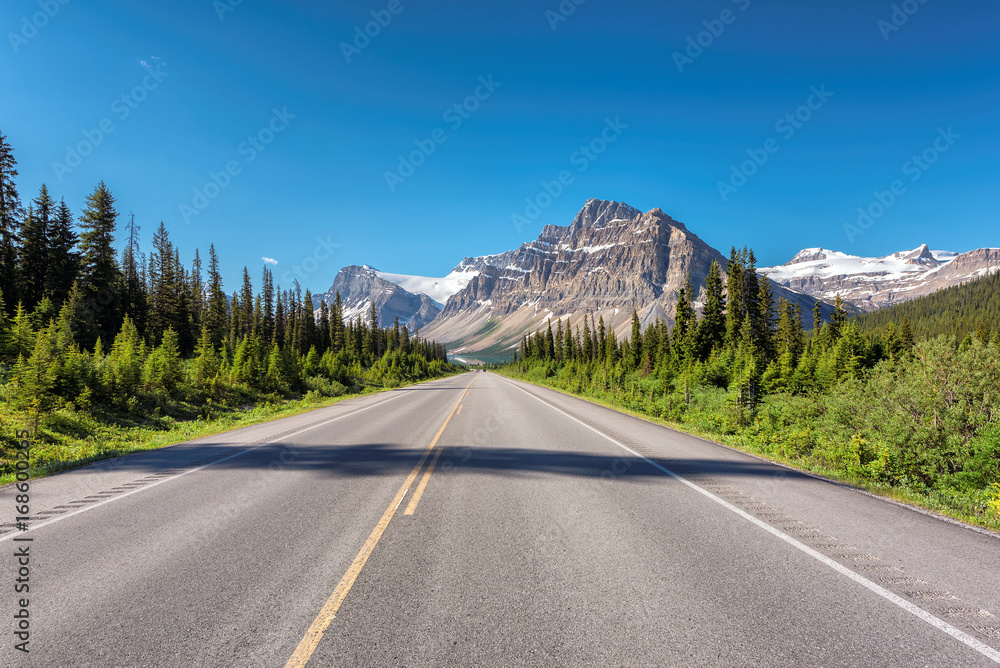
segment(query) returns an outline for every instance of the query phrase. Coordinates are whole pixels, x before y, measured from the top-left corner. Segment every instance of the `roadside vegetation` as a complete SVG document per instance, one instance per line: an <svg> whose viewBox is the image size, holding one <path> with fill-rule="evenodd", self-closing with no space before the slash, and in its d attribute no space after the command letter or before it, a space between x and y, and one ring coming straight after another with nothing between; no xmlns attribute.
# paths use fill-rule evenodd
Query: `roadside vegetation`
<svg viewBox="0 0 1000 668"><path fill-rule="evenodd" d="M165 445L314 407L344 397L395 387L459 371L448 363L445 348L398 324L380 326L373 303L366 317L346 318L340 296L317 307L308 289L303 295L297 282L283 291L265 265L259 291L255 291L245 267L240 290L225 295L214 245L210 249L205 279L198 250L187 268L162 222L154 235L148 256L142 252L134 216L125 225L124 251L114 250L119 218L113 195L102 182L88 198L77 224L64 201L58 207L44 184L25 210L15 187L16 162L4 136L0 136L0 482L10 481L15 459L16 434L23 429L32 433L31 473L38 475L137 450Z"/></svg>
<svg viewBox="0 0 1000 668"><path fill-rule="evenodd" d="M524 339L514 362L496 367L501 373L565 391L664 422L672 426L995 530L1000 526L1000 322L976 321L975 330L960 337L944 333L916 340L905 313L899 323L888 317L880 328L861 328L849 318L838 298L833 320L824 324L815 310L813 333L804 333L800 311L782 300L775 304L767 282L756 275L752 250L732 251L729 276L724 277L714 264L707 280L705 305L700 319L694 314L691 283L680 292L675 327L659 322L642 331L634 314L631 335L621 340L590 317L575 331L564 330L561 321ZM979 294L991 277L963 286L970 294ZM956 289L951 299L962 301L963 293Z"/></svg>

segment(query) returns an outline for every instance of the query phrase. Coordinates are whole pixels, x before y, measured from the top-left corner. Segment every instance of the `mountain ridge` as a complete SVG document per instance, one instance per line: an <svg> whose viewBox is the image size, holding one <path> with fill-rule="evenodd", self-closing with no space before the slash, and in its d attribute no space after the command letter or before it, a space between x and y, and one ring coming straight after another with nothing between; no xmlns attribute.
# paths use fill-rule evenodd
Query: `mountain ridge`
<svg viewBox="0 0 1000 668"><path fill-rule="evenodd" d="M643 328L660 319L672 324L679 291L690 273L696 309L704 302L705 280L712 262L718 262L724 273L728 259L658 207L644 213L624 203L590 198L568 226L546 225L538 237L504 253L464 258L448 276L460 276L465 284L450 295L437 315L427 311L414 321L424 327L421 334L453 345L453 352L498 351L517 345L524 333L541 328L550 320L563 320L565 326L581 327L588 316L595 322L601 319L622 338L629 331L633 308L637 312ZM356 267L350 276L321 296L331 302L337 287L350 288L350 312L353 317L371 308L364 292L371 289L381 323L387 317L413 318L418 309L413 295L406 300L401 280L389 289L386 278L402 276ZM814 299L771 283L775 298L781 297L799 304L808 327ZM829 316L833 307L823 305L824 316Z"/></svg>

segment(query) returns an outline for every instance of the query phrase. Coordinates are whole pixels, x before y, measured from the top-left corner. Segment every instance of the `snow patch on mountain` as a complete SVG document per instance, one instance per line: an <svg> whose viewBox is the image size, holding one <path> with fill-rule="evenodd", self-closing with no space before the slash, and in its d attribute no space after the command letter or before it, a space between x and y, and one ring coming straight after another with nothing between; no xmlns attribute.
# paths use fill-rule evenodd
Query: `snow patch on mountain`
<svg viewBox="0 0 1000 668"><path fill-rule="evenodd" d="M952 251L930 251L926 244L912 250L894 253L883 257L864 257L821 248L805 248L784 265L758 269L773 280L782 282L810 276L829 278L840 276L867 276L870 280L887 281L896 281L932 271L950 262L960 254Z"/></svg>
<svg viewBox="0 0 1000 668"><path fill-rule="evenodd" d="M448 298L465 288L474 277L479 275L480 271L468 269L451 271L448 275L439 278L410 275L396 274L380 271L365 264L365 268L370 270L382 279L398 285L408 292L416 294L424 294L436 303L443 307Z"/></svg>

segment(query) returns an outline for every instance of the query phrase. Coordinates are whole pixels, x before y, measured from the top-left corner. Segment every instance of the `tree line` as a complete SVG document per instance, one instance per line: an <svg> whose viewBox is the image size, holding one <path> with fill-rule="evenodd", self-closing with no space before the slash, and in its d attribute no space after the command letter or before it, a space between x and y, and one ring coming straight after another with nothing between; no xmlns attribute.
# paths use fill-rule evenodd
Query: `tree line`
<svg viewBox="0 0 1000 668"><path fill-rule="evenodd" d="M537 364L546 364L551 375L564 366L586 367L610 388L634 372L655 376L665 385L703 383L731 390L736 404L753 410L767 393L785 390L799 392L830 387L844 377L871 368L883 360L895 357L911 349L915 341L908 323L874 333L864 333L849 318L844 304L838 294L829 323L823 320L820 301L813 307L811 333L804 330L802 308L781 298L775 301L768 278L757 273L753 249L732 247L725 276L717 261L712 263L706 281L700 318L694 304L698 297L689 276L678 294L673 327L659 319L643 331L637 312L633 311L630 334L621 338L607 328L601 316L596 323L589 313L575 330L558 320L554 332L550 321L546 329L523 337L515 362L523 368Z"/></svg>
<svg viewBox="0 0 1000 668"><path fill-rule="evenodd" d="M982 341L1000 341L1000 272L989 275L915 299L857 316L854 320L863 331L870 332L883 329L891 323L897 325L905 318L910 324L917 339L927 339L942 335L954 336L960 340L974 337Z"/></svg>
<svg viewBox="0 0 1000 668"><path fill-rule="evenodd" d="M141 251L140 227L131 215L124 225L124 251L114 250L119 218L114 196L102 181L88 197L77 222L63 199L57 204L44 184L25 208L16 187L17 164L7 138L0 132L0 376L14 405L34 409L35 415L68 403L83 409L96 404L134 411L151 404L245 392L291 393L309 391L335 395L365 381L394 383L439 374L448 367L445 345L423 339L396 320L391 326L380 326L373 302L366 318L347 319L339 293L332 304L321 301L317 310L310 290L303 292L297 282L287 290L275 285L271 271L265 265L256 291L245 266L240 290L225 294L214 244L209 247L207 268L196 249L191 266L185 266L162 221L156 230L148 256Z"/></svg>

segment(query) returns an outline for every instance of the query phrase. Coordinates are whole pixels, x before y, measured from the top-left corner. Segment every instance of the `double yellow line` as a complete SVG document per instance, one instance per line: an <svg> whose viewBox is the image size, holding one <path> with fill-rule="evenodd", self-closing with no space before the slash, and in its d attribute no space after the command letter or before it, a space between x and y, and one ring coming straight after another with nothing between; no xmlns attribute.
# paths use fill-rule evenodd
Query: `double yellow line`
<svg viewBox="0 0 1000 668"><path fill-rule="evenodd" d="M459 409L477 376L474 374L472 379L433 439L423 454L418 464L410 473L377 524L358 554L317 616L285 666L285 668L300 668L306 665L370 556L394 516L396 511L434 449L448 424ZM412 515L425 489L442 450L438 449L403 514Z"/></svg>

